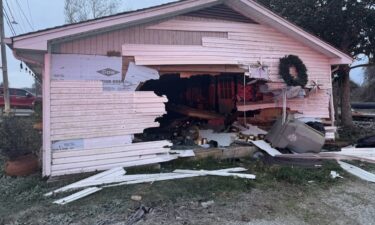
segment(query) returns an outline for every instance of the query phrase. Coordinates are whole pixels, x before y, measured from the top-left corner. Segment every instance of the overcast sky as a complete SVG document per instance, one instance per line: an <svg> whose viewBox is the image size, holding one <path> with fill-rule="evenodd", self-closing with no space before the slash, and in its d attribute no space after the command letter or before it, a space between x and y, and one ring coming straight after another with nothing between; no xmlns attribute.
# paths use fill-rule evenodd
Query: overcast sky
<svg viewBox="0 0 375 225"><path fill-rule="evenodd" d="M8 11L9 7L13 15L9 15L11 20L14 20L18 23L13 25L17 35L20 34L51 27L61 25L65 23L64 12L64 0L4 0L4 6ZM9 48L7 51L9 80L11 87L30 87L34 81L32 77L23 71L20 71L20 62L14 58L12 53ZM119 11L126 11L130 9L133 10L152 6L174 1L177 0L123 0L124 3ZM352 79L361 84L363 79L362 69L357 69L351 73ZM6 37L13 36L7 24L6 27ZM0 76L0 83L2 80L2 76ZM28 21L24 18L27 17Z"/></svg>

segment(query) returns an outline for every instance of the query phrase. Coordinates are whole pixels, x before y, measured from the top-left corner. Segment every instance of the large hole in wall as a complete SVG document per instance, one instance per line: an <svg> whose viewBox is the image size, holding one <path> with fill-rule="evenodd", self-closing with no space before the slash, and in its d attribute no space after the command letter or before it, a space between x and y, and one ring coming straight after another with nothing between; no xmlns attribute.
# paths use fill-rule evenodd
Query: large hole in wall
<svg viewBox="0 0 375 225"><path fill-rule="evenodd" d="M153 91L160 96L165 95L168 99L168 103L166 103L167 114L157 119L161 127L146 129L143 134L137 135L136 138L145 141L161 140L165 139L172 140L175 145L184 146L191 146L197 144L199 137L199 130L213 130L216 132L231 132L232 124L237 121L243 122L244 113L237 111L237 104L244 104L244 97L247 104L255 103L259 102L272 101L273 95L261 93L259 89L265 82L253 82L247 77L245 81L246 85L245 96L244 95L244 75L233 73L223 73L214 75L208 74L202 74L183 77L179 74L167 74L163 75L157 80L149 80L139 87L137 91ZM262 114L260 110L246 112L246 117L256 119L256 115ZM276 109L267 114L281 114L280 109Z"/></svg>

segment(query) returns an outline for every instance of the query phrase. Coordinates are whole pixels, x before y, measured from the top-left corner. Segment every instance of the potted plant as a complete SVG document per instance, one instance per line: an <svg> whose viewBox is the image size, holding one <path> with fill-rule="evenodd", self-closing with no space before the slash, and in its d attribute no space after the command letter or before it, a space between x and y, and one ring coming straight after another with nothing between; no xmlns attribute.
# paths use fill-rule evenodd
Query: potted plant
<svg viewBox="0 0 375 225"><path fill-rule="evenodd" d="M39 167L38 159L34 153L37 153L42 144L41 137L40 133L33 128L33 122L32 118L12 117L3 117L0 123L0 153L5 156L8 160L5 165L5 174L12 176L26 176L31 174L37 171Z"/></svg>

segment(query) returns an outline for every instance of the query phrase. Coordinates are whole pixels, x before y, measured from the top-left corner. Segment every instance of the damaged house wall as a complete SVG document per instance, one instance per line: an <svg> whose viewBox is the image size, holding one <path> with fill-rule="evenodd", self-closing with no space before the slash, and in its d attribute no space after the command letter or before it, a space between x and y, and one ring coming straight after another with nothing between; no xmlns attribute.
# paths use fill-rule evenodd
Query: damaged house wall
<svg viewBox="0 0 375 225"><path fill-rule="evenodd" d="M164 104L168 99L156 96L153 92L134 92L139 84L148 79L137 77L146 72L147 68L140 70L136 65L156 66L181 65L247 65L261 60L270 67L270 78L273 83L282 83L278 75L278 59L286 54L297 54L305 61L311 79L321 83L324 90L318 90L306 99L291 99L288 103L289 108L311 117L329 118L329 95L330 83L328 58L316 52L269 27L263 25L184 16L180 16L173 19L150 25L143 25L86 37L56 45L52 48L58 54L52 55L51 96L51 136L52 146L51 172L52 176L106 169L116 166L129 166L167 160L158 158L158 154L167 154L169 150L163 147L169 142L159 141L151 143L132 143L131 135L141 133L144 129L158 126L154 119L166 113ZM225 104L218 104L218 112L230 113L232 106L225 108ZM217 101L233 102L232 97L217 99L209 98L212 106ZM117 55L121 51L123 56L133 58L134 62L118 57L106 57L111 54ZM281 107L281 101L275 101L264 108ZM253 104L238 106L239 111L252 109ZM234 95L234 85L239 85L228 79L232 95ZM224 78L220 78L219 88L224 89ZM91 144L99 142L108 143L98 147ZM125 77L125 88L116 84L121 82ZM197 95L192 88L189 93L193 96ZM185 72L180 75L189 77Z"/></svg>
<svg viewBox="0 0 375 225"><path fill-rule="evenodd" d="M170 142L164 141L133 143L133 134L142 133L145 128L160 126L154 119L166 113L165 108L166 97L158 96L152 92L134 92L132 85L126 86L121 85L121 77L122 57L91 56L83 55L51 55L50 109L50 118L51 164L50 171L44 173L54 176L108 169L118 166L131 166L161 162L173 159L168 155ZM129 76L130 83L142 81ZM133 72L137 72L136 68L132 68Z"/></svg>
<svg viewBox="0 0 375 225"><path fill-rule="evenodd" d="M281 18L276 17L253 1L244 1L186 0L149 9L110 16L105 18L43 30L11 38L8 45L14 50L15 55L25 62L35 70L43 70L43 175L52 176L106 169L116 166L128 166L153 163L169 160L168 150L169 142L159 141L152 143L134 143L133 135L142 133L144 129L158 126L154 119L166 113L165 105L167 98L151 92L138 91L140 84L152 79L158 79L160 74L176 74L181 78L188 78L199 75L209 75L208 92L208 103L193 102L196 108L209 106L215 108L215 113L227 114L232 108L226 108L224 104L232 104L241 93L241 78L227 82L226 77L242 76L250 70L251 65L260 63L268 67L270 76L261 82L266 83L268 91L286 87L278 72L279 60L286 55L291 54L299 56L307 66L309 79L319 85L304 98L288 99L287 107L308 117L329 118L329 104L331 89L331 64L347 64L349 57L303 31L296 29ZM260 102L250 101L238 104L236 110L251 110L261 104L269 104L264 108L280 107L280 102L261 99ZM248 14L242 9L237 9L236 4L245 3L248 10L257 12ZM197 89L193 86L190 90L190 99L195 99ZM222 106L218 105L219 100L217 96L222 97Z"/></svg>

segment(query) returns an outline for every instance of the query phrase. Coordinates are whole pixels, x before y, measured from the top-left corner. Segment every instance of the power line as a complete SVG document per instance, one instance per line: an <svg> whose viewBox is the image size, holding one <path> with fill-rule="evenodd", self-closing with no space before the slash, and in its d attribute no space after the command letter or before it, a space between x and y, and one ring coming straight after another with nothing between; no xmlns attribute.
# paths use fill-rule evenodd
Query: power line
<svg viewBox="0 0 375 225"><path fill-rule="evenodd" d="M26 21L30 27L32 29L30 30L35 30L33 26L30 22L22 8L21 5L20 5L18 0L15 1L22 14L26 20Z"/></svg>
<svg viewBox="0 0 375 225"><path fill-rule="evenodd" d="M13 19L12 23L14 20L15 23L15 17L14 17L9 5L7 0L5 2L11 17L12 17L12 21Z"/></svg>
<svg viewBox="0 0 375 225"><path fill-rule="evenodd" d="M9 7L17 19L18 26L17 27L19 31L19 33L26 33L29 29L28 30L24 24L23 20L22 15L21 15L19 10L15 9L15 6L13 5L14 1L12 1L8 3L10 7ZM7 0L5 1L8 2Z"/></svg>
<svg viewBox="0 0 375 225"><path fill-rule="evenodd" d="M27 5L30 18L31 23L34 25L34 23L30 8L29 1L30 0L27 0Z"/></svg>
<svg viewBox="0 0 375 225"><path fill-rule="evenodd" d="M10 29L12 34L14 35L12 36L16 36L16 31L15 33L14 27L13 27L8 14L6 10L5 9L4 7L3 10L3 11L5 15L6 21Z"/></svg>

